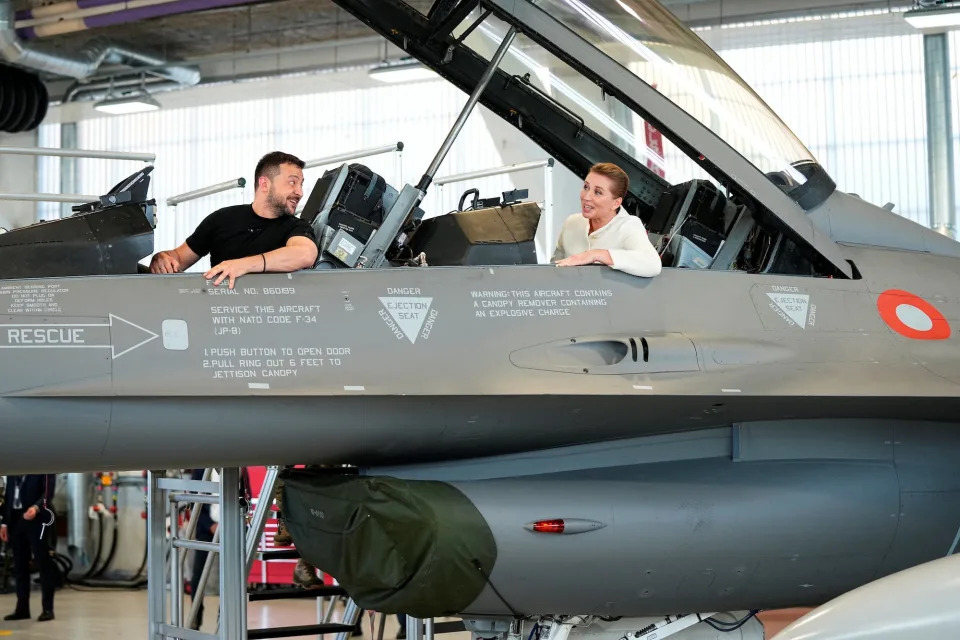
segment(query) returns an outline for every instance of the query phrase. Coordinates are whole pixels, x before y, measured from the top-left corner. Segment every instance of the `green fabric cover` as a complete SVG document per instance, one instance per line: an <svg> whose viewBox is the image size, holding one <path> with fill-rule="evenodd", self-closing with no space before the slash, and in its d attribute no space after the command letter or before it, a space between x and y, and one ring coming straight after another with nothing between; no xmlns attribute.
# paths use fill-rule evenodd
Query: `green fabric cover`
<svg viewBox="0 0 960 640"><path fill-rule="evenodd" d="M332 575L362 608L388 613L403 613L422 618L448 616L458 613L477 598L493 568L496 557L496 544L488 525L474 505L457 489L446 483L431 481L409 481L388 477L345 476L305 471L292 473L284 482L284 520L302 557L321 570Z"/></svg>

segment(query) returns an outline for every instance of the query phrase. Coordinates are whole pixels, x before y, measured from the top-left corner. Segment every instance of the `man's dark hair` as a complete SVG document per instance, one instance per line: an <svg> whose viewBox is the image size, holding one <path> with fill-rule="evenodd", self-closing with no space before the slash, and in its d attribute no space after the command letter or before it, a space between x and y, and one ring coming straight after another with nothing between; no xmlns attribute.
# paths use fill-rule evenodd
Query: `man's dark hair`
<svg viewBox="0 0 960 640"><path fill-rule="evenodd" d="M305 166L305 162L290 154L279 151L275 151L267 154L262 157L256 166L254 179L255 185L255 190L259 185L259 178L262 176L272 180L279 173L281 164L293 164L302 170Z"/></svg>

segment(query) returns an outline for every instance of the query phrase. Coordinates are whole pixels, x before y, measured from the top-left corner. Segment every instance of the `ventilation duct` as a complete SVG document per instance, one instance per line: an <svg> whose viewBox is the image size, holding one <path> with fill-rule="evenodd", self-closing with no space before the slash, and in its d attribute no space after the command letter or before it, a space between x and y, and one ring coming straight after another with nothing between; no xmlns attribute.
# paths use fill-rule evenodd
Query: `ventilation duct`
<svg viewBox="0 0 960 640"><path fill-rule="evenodd" d="M102 39L93 40L75 56L44 51L37 45L26 45L19 38L15 30L14 6L12 0L0 0L0 58L14 64L57 75L72 77L79 80L93 75L103 63L127 65L136 68L142 68L150 74L185 85L196 85L200 80L200 72L193 67L171 65L164 59Z"/></svg>
<svg viewBox="0 0 960 640"><path fill-rule="evenodd" d="M17 133L35 129L41 123L47 112L49 101L48 94L44 84L37 75L10 66L0 65L0 132Z"/></svg>
<svg viewBox="0 0 960 640"><path fill-rule="evenodd" d="M64 103L99 100L111 97L123 97L138 93L148 92L152 95L162 92L175 90L181 87L178 83L159 79L146 79L140 74L133 75L119 74L105 79L97 78L90 82L80 83L74 83L64 91L62 102Z"/></svg>
<svg viewBox="0 0 960 640"><path fill-rule="evenodd" d="M129 2L118 0L72 0L66 2L18 11L16 17L18 22L17 31L22 39L27 40L122 24L172 15L223 8L262 2L265 0L140 0Z"/></svg>

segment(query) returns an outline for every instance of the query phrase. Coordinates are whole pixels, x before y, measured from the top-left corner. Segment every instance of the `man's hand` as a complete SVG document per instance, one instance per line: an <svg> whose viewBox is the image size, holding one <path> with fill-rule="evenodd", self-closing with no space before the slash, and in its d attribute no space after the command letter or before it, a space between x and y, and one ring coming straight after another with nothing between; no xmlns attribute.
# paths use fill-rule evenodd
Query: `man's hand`
<svg viewBox="0 0 960 640"><path fill-rule="evenodd" d="M31 521L36 518L39 512L39 508L33 504L25 511L23 515L23 519L27 521Z"/></svg>
<svg viewBox="0 0 960 640"><path fill-rule="evenodd" d="M204 276L207 280L216 278L213 284L217 287L225 278L229 278L229 288L234 289L236 279L250 272L258 273L263 271L263 264L264 260L260 254L257 255L243 258L223 261L206 272Z"/></svg>
<svg viewBox="0 0 960 640"><path fill-rule="evenodd" d="M611 265L612 260L608 251L601 249L590 250L577 254L568 257L558 261L556 265L561 267L589 265L597 263Z"/></svg>
<svg viewBox="0 0 960 640"><path fill-rule="evenodd" d="M8 541L8 530L7 525L3 524L5 525L0 525L0 542L7 543Z"/></svg>
<svg viewBox="0 0 960 640"><path fill-rule="evenodd" d="M151 261L150 268L150 272L156 274L179 273L181 269L179 257L175 251L162 251L155 254Z"/></svg>

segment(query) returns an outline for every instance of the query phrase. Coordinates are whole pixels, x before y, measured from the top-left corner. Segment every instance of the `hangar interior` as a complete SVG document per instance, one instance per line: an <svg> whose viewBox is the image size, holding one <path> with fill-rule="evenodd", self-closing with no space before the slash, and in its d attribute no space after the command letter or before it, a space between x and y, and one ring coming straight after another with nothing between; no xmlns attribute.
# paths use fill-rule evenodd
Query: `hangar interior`
<svg viewBox="0 0 960 640"><path fill-rule="evenodd" d="M99 196L148 165L154 166L148 197L156 200L154 250L177 247L214 209L251 202L253 165L263 153L280 148L305 160L303 204L315 184L343 162L361 162L398 190L422 176L460 113L469 95L425 68L331 0L110 1L0 0L0 126L0 210L0 226L5 232L73 215L72 206ZM785 122L843 190L956 240L960 142L960 23L920 30L904 20L907 12L960 12L960 3L931 0L761 0L659 0L728 63ZM29 639L139 636L147 634L146 471L97 472L58 474L56 492L58 569L71 577L57 593L57 618L44 626L30 620L0 623L0 635ZM582 178L481 104L466 121L421 204L425 220L460 209L470 188L486 199L522 189L541 211L535 238L536 262L548 263L565 217L578 210ZM654 143L644 120L567 69L532 40L524 40L503 64L553 80L556 94L584 112L588 124L671 184L712 177L668 139ZM286 600L264 600L245 604L250 628L310 625L327 615L324 599L300 594ZM278 589L289 586L297 559L283 554L272 560L257 559L249 583ZM405 636L394 616L360 617L356 632L368 638ZM493 53L507 28L494 22L469 35L472 46ZM767 639L809 608L762 613ZM216 633L217 569L208 588L205 632ZM13 579L7 564L0 585L0 613L14 610ZM44 155L43 150L93 150L119 154L120 158ZM276 520L267 518L260 550L275 550ZM146 105L143 111L107 113L102 109L138 101ZM408 0L408 4L426 15L432 0ZM211 266L205 257L190 269L201 273ZM332 595L328 605L340 615L343 603ZM270 475L260 467L255 486Z"/></svg>

